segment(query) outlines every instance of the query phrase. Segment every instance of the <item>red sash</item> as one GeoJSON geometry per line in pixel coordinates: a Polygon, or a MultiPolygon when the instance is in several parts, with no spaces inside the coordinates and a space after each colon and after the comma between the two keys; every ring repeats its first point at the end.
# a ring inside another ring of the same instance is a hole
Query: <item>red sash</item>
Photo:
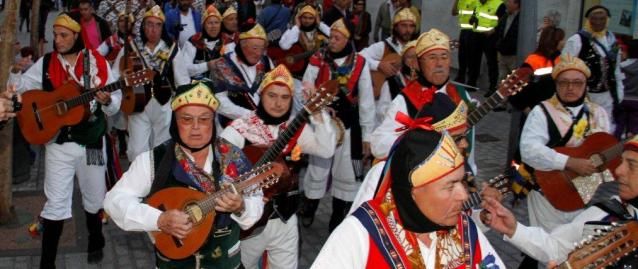
{"type": "MultiPolygon", "coordinates": [[[[57,56],[59,54],[56,52],[52,52],[49,64],[48,69],[49,78],[54,88],[60,87],[68,81],[73,80],[64,67],[57,56]]],[[[96,63],[98,70],[97,76],[100,78],[101,82],[97,87],[101,87],[106,84],[108,77],[108,67],[106,59],[100,55],[94,50],[90,50],[90,53],[95,57],[96,63]]],[[[74,70],[74,74],[77,79],[82,78],[84,70],[83,57],[83,52],[81,51],[78,55],[75,66],[74,70]]]]}
{"type": "MultiPolygon", "coordinates": [[[[406,96],[408,100],[417,110],[421,109],[424,105],[430,101],[423,93],[425,88],[417,81],[413,81],[405,87],[402,91],[405,96],[406,96]]],[[[462,100],[461,96],[460,96],[456,87],[453,84],[449,83],[446,86],[446,93],[455,104],[459,104],[462,100]]]]}
{"type": "MultiPolygon", "coordinates": [[[[351,103],[355,103],[356,101],[357,94],[354,90],[358,82],[363,68],[365,63],[365,58],[358,54],[356,54],[354,63],[355,65],[352,71],[352,73],[348,81],[345,85],[348,91],[347,97],[351,103]]],[[[331,79],[331,73],[329,64],[325,62],[322,55],[322,51],[319,51],[310,58],[309,62],[310,64],[319,68],[319,71],[316,79],[315,80],[315,86],[318,87],[323,83],[331,79]]]]}

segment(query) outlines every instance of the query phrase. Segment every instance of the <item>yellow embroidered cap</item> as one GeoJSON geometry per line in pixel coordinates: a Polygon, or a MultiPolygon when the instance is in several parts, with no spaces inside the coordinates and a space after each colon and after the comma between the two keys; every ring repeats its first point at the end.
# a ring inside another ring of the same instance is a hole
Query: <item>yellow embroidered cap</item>
{"type": "Polygon", "coordinates": [[[445,34],[437,29],[434,28],[429,31],[421,34],[417,40],[416,48],[417,58],[428,52],[437,49],[441,49],[445,50],[450,51],[450,46],[449,37],[445,34]]]}
{"type": "Polygon", "coordinates": [[[210,4],[206,9],[203,14],[202,19],[202,24],[205,24],[206,20],[211,17],[216,17],[222,20],[222,16],[215,6],[212,4],[210,4]]]}
{"type": "Polygon", "coordinates": [[[351,34],[347,27],[343,18],[340,19],[336,21],[332,24],[330,29],[336,31],[340,32],[342,34],[347,38],[348,38],[352,35],[351,34]]]}
{"type": "Polygon", "coordinates": [[[129,23],[131,23],[135,22],[135,19],[132,13],[131,13],[127,15],[124,10],[118,14],[118,20],[124,17],[127,17],[129,23]]]}
{"type": "Polygon", "coordinates": [[[395,15],[393,19],[393,24],[396,24],[402,21],[408,21],[413,22],[416,26],[417,22],[418,24],[416,15],[408,8],[403,8],[401,9],[395,13],[395,15]]]}
{"type": "Polygon", "coordinates": [[[420,164],[415,167],[410,173],[409,177],[412,187],[415,188],[435,181],[449,174],[464,165],[464,158],[463,156],[457,147],[454,140],[447,131],[443,131],[441,138],[433,152],[420,164]]]}
{"type": "Polygon", "coordinates": [[[298,15],[299,14],[298,16],[300,16],[306,13],[308,13],[312,15],[313,16],[317,17],[318,15],[318,14],[317,10],[310,5],[306,5],[299,11],[298,15]]]}
{"type": "Polygon", "coordinates": [[[409,49],[413,49],[416,48],[417,40],[412,40],[405,44],[401,51],[401,55],[403,56],[409,49]]]}
{"type": "Polygon", "coordinates": [[[248,39],[258,39],[267,40],[267,36],[265,31],[263,27],[261,25],[257,23],[249,30],[245,32],[241,32],[239,35],[239,39],[241,40],[248,39]]]}
{"type": "Polygon", "coordinates": [[[468,106],[463,100],[457,106],[453,112],[445,118],[437,122],[432,125],[436,132],[440,132],[447,131],[451,132],[460,128],[467,126],[467,122],[468,106]]]}
{"type": "Polygon", "coordinates": [[[570,70],[574,70],[582,72],[589,79],[591,72],[587,65],[580,59],[569,54],[565,54],[560,56],[560,61],[553,69],[552,74],[552,78],[555,79],[563,72],[570,70]]]}
{"type": "Polygon", "coordinates": [[[285,65],[281,64],[269,72],[265,74],[265,75],[261,83],[257,93],[260,94],[268,87],[273,84],[279,84],[287,87],[292,94],[294,87],[294,82],[293,78],[291,74],[285,65]]]}
{"type": "Polygon", "coordinates": [[[145,14],[144,13],[144,18],[153,17],[157,18],[163,22],[165,22],[165,18],[164,14],[161,9],[160,6],[156,5],[154,5],[151,9],[147,10],[145,14]]]}
{"type": "Polygon", "coordinates": [[[222,15],[222,19],[224,19],[233,14],[238,14],[237,10],[232,6],[229,7],[224,11],[222,15]]]}
{"type": "Polygon", "coordinates": [[[79,23],[73,19],[68,15],[64,13],[63,13],[59,15],[58,15],[55,20],[53,26],[63,27],[68,29],[72,31],[73,32],[78,33],[81,31],[81,27],[79,23]]]}
{"type": "Polygon", "coordinates": [[[629,150],[638,152],[638,135],[635,135],[635,136],[626,142],[624,146],[624,150],[629,150]]]}
{"type": "Polygon", "coordinates": [[[188,105],[195,105],[204,106],[209,108],[214,111],[216,111],[220,104],[218,100],[214,95],[212,88],[212,84],[209,82],[197,81],[192,82],[194,83],[181,86],[176,90],[176,95],[171,103],[171,107],[174,112],[181,108],[188,105]]]}

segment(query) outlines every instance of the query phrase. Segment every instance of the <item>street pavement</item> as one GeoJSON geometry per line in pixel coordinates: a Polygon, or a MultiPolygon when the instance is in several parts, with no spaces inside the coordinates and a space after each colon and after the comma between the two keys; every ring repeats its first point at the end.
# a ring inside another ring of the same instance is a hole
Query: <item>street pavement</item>
{"type": "MultiPolygon", "coordinates": [[[[59,251],[56,263],[57,268],[63,269],[88,268],[116,268],[120,269],[135,268],[152,268],[154,264],[153,248],[145,232],[126,232],[120,229],[112,221],[103,227],[106,239],[105,256],[101,264],[89,266],[86,262],[86,255],[83,251],[84,247],[78,247],[69,251],[59,251]]],[[[491,112],[476,127],[477,132],[476,159],[479,170],[477,178],[482,179],[490,178],[502,172],[504,168],[509,136],[510,116],[509,112],[491,112]]],[[[309,268],[328,236],[328,223],[331,207],[331,197],[324,197],[321,202],[313,225],[308,228],[301,228],[301,237],[302,243],[299,260],[299,268],[309,268]]],[[[0,269],[11,268],[37,268],[39,263],[39,249],[33,249],[29,251],[22,251],[20,255],[0,252],[0,269]]],[[[39,153],[34,164],[31,169],[30,179],[13,187],[15,193],[24,192],[42,191],[42,185],[44,166],[41,158],[42,148],[34,147],[35,151],[39,153]]],[[[487,235],[508,268],[517,268],[522,258],[518,250],[502,240],[502,236],[489,231],[487,235]]],[[[521,223],[527,223],[527,210],[525,201],[521,201],[513,210],[521,223]]],[[[78,245],[85,246],[86,234],[84,221],[76,220],[78,231],[78,245]]],[[[18,35],[18,39],[23,45],[28,43],[28,34],[22,31],[18,35]]],[[[58,12],[51,12],[49,16],[48,25],[46,29],[50,29],[52,19],[58,12]]],[[[483,92],[473,93],[474,98],[481,100],[483,92]]],[[[51,32],[47,31],[48,47],[52,42],[51,32]]],[[[76,209],[81,207],[79,201],[73,203],[76,209]]],[[[4,19],[4,14],[0,11],[0,21],[4,19]]],[[[25,225],[24,233],[28,231],[25,225]]],[[[75,216],[79,218],[84,216],[75,216]]]]}

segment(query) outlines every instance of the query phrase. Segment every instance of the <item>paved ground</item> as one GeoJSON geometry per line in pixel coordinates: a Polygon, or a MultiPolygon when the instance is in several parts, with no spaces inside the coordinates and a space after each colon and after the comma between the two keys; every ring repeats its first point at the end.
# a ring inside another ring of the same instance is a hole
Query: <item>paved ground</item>
{"type": "MultiPolygon", "coordinates": [[[[151,268],[154,263],[152,246],[144,233],[125,232],[121,230],[112,223],[105,226],[104,230],[106,238],[105,258],[101,264],[90,266],[86,264],[86,254],[82,251],[86,243],[84,227],[82,217],[76,214],[78,226],[78,247],[59,251],[56,264],[58,268],[116,268],[120,269],[131,268],[151,268]]],[[[477,142],[476,156],[479,172],[478,179],[489,178],[498,174],[503,170],[509,135],[509,124],[510,114],[506,112],[493,112],[486,116],[477,126],[477,142]]],[[[322,199],[314,224],[308,229],[302,228],[301,232],[303,241],[300,258],[299,268],[309,268],[328,235],[327,229],[330,210],[330,197],[322,199]]],[[[37,268],[39,260],[39,248],[17,253],[8,251],[0,252],[0,269],[7,268],[37,268]]],[[[503,242],[497,234],[489,231],[488,236],[508,268],[516,268],[521,259],[520,252],[508,244],[503,242]]],[[[39,157],[31,170],[30,179],[25,182],[14,187],[15,192],[42,191],[42,177],[43,165],[39,157]]],[[[516,216],[523,222],[527,223],[525,201],[515,208],[516,216]]],[[[19,33],[18,38],[23,44],[27,44],[28,37],[26,33],[19,33]]],[[[51,13],[49,17],[49,25],[52,18],[57,13],[51,13]]],[[[482,99],[481,93],[475,95],[477,99],[482,99]]],[[[76,208],[81,207],[80,203],[73,203],[76,208]]],[[[0,13],[0,22],[5,15],[0,13]]],[[[47,39],[52,40],[48,31],[47,39]]],[[[26,225],[24,231],[26,233],[26,225]]]]}

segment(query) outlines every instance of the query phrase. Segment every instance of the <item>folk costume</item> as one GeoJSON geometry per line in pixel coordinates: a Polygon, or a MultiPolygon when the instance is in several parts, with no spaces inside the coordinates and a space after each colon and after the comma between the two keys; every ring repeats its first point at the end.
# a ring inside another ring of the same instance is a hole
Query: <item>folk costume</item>
{"type": "MultiPolygon", "coordinates": [[[[136,156],[157,146],[170,139],[169,131],[170,117],[170,105],[169,101],[174,90],[174,81],[173,60],[178,51],[177,45],[167,39],[160,39],[159,43],[152,49],[147,45],[143,30],[142,32],[143,45],[140,49],[133,41],[129,42],[131,48],[137,52],[141,57],[146,67],[156,71],[152,87],[152,97],[145,106],[143,111],[129,115],[128,119],[129,141],[127,155],[129,160],[134,160],[136,156]]],[[[145,13],[144,18],[154,17],[165,23],[165,18],[160,7],[156,5],[145,13]]],[[[124,54],[124,50],[121,51],[114,65],[116,68],[115,74],[118,78],[122,72],[119,68],[124,54]]]]}
{"type": "MultiPolygon", "coordinates": [[[[375,141],[371,146],[371,151],[375,158],[379,159],[383,159],[387,157],[391,147],[397,138],[401,135],[402,131],[396,131],[397,129],[401,130],[402,125],[395,120],[398,113],[402,113],[414,119],[418,112],[428,100],[422,96],[427,95],[428,89],[434,89],[438,92],[446,93],[457,105],[462,101],[469,105],[473,103],[473,101],[468,93],[460,86],[447,82],[442,85],[434,85],[425,79],[423,75],[419,74],[417,80],[410,83],[393,99],[391,104],[386,111],[382,122],[374,131],[371,135],[371,141],[375,141]]],[[[416,46],[417,58],[430,51],[440,49],[450,51],[448,36],[436,29],[433,29],[424,33],[418,38],[416,46]]],[[[477,172],[473,154],[473,129],[468,136],[470,145],[467,151],[468,156],[468,164],[473,172],[477,172]]]]}
{"type": "MultiPolygon", "coordinates": [[[[526,166],[540,171],[564,170],[569,156],[557,152],[552,148],[561,146],[574,147],[580,146],[589,135],[599,132],[610,132],[610,123],[604,108],[590,101],[585,93],[582,99],[575,103],[565,103],[556,95],[534,107],[528,115],[522,131],[520,142],[521,157],[526,166]]],[[[528,195],[528,210],[531,225],[541,227],[547,231],[551,231],[558,226],[569,222],[583,210],[565,212],[555,209],[539,191],[533,190],[528,195]]],[[[560,63],[553,68],[552,78],[556,79],[560,73],[569,70],[577,70],[589,77],[589,69],[582,60],[568,55],[561,57],[560,63]]],[[[580,195],[586,203],[591,199],[597,186],[604,181],[608,181],[613,178],[609,171],[602,173],[596,173],[573,184],[588,186],[589,191],[580,195]]]]}
{"type": "Polygon", "coordinates": [[[166,12],[166,22],[164,26],[170,38],[176,42],[177,42],[180,48],[181,49],[188,40],[194,35],[202,31],[202,12],[191,7],[186,11],[186,15],[183,14],[179,7],[178,7],[166,12]]]}
{"type": "MultiPolygon", "coordinates": [[[[259,96],[256,92],[266,73],[271,70],[273,66],[271,61],[265,54],[260,61],[253,65],[248,64],[242,51],[239,47],[238,49],[226,54],[214,61],[213,66],[214,72],[211,72],[211,79],[215,86],[215,95],[224,106],[220,107],[219,114],[220,123],[223,128],[233,120],[248,115],[251,111],[255,111],[259,102],[259,96]]],[[[266,34],[263,28],[259,24],[255,24],[251,29],[240,34],[238,44],[241,40],[252,39],[259,39],[266,40],[266,34]]]]}
{"type": "Polygon", "coordinates": [[[505,268],[504,264],[487,239],[470,218],[463,213],[459,213],[457,224],[453,226],[443,226],[434,222],[423,213],[413,196],[413,189],[432,183],[459,169],[464,169],[463,155],[458,151],[452,138],[446,131],[442,134],[432,131],[417,129],[408,132],[399,142],[384,169],[386,183],[374,199],[363,204],[351,215],[346,218],[329,237],[311,268],[495,268],[505,268]],[[417,237],[424,234],[432,241],[429,246],[417,237]]]}
{"type": "MultiPolygon", "coordinates": [[[[589,98],[595,103],[603,107],[607,113],[611,123],[613,124],[613,111],[623,99],[624,91],[624,87],[622,82],[624,78],[620,68],[621,56],[619,52],[619,45],[613,33],[606,29],[600,32],[595,32],[592,30],[588,20],[586,20],[584,29],[572,36],[568,39],[563,50],[563,55],[568,54],[576,56],[584,61],[592,72],[587,82],[589,98]]],[[[586,13],[586,19],[593,13],[602,12],[606,13],[607,17],[610,17],[609,10],[603,6],[597,5],[590,8],[586,13]]]]}
{"type": "MultiPolygon", "coordinates": [[[[308,52],[319,50],[323,45],[327,43],[327,37],[330,31],[329,27],[322,22],[318,24],[314,24],[310,27],[306,27],[294,25],[284,32],[279,42],[279,47],[283,50],[288,50],[295,46],[299,46],[308,52]]],[[[297,16],[300,17],[305,14],[310,14],[316,18],[320,15],[318,11],[310,5],[305,5],[299,12],[297,16]]],[[[303,71],[300,73],[293,73],[293,77],[300,79],[303,77],[303,71]]],[[[304,60],[303,58],[298,60],[304,60]]]]}
{"type": "MultiPolygon", "coordinates": [[[[157,221],[162,211],[143,203],[143,199],[162,189],[170,187],[181,187],[190,188],[207,193],[212,193],[220,189],[223,184],[234,183],[237,177],[250,169],[251,165],[240,149],[223,140],[216,140],[214,135],[209,144],[202,148],[193,150],[206,150],[208,154],[204,167],[197,167],[192,156],[183,149],[187,146],[178,135],[175,112],[185,106],[204,106],[215,112],[220,104],[213,94],[209,84],[199,82],[180,87],[172,103],[171,140],[139,155],[131,164],[130,168],[107,194],[104,203],[105,209],[120,228],[129,231],[158,231],[157,221]]],[[[206,243],[193,256],[180,260],[170,260],[156,250],[156,267],[161,268],[237,268],[240,264],[239,231],[250,227],[258,220],[262,213],[263,207],[261,191],[257,191],[252,194],[243,194],[245,209],[241,214],[216,212],[214,226],[206,243]]]]}
{"type": "MultiPolygon", "coordinates": [[[[432,124],[434,131],[441,133],[445,131],[451,132],[455,130],[463,128],[467,125],[467,119],[468,107],[466,103],[462,101],[456,105],[453,100],[444,93],[435,91],[434,89],[429,89],[423,96],[425,102],[422,108],[417,115],[413,119],[406,114],[398,113],[395,120],[403,126],[399,128],[404,131],[418,124],[432,124]]],[[[356,196],[350,211],[351,214],[361,205],[365,202],[374,198],[381,184],[383,177],[383,167],[386,162],[385,160],[376,164],[370,170],[366,176],[356,196]]]]}
{"type": "Polygon", "coordinates": [[[400,53],[402,57],[401,69],[399,73],[394,76],[388,78],[383,84],[380,91],[379,97],[376,101],[376,125],[377,127],[383,122],[386,112],[391,105],[392,101],[407,85],[417,79],[418,74],[418,70],[412,68],[405,64],[406,52],[416,49],[416,39],[407,43],[403,48],[400,53]]]}
{"type": "MultiPolygon", "coordinates": [[[[54,268],[58,244],[64,225],[64,220],[72,217],[72,200],[74,176],[77,176],[82,196],[82,203],[86,216],[89,235],[88,253],[90,257],[94,252],[101,259],[104,238],[102,234],[102,223],[99,214],[106,190],[105,177],[106,151],[105,147],[106,117],[119,112],[122,93],[118,90],[111,93],[111,104],[103,105],[94,100],[90,102],[90,117],[77,125],[63,127],[55,138],[46,144],[44,190],[47,200],[40,215],[44,229],[42,236],[42,245],[41,268],[54,268]]],[[[10,74],[8,85],[14,84],[19,93],[35,89],[51,91],[68,83],[74,83],[84,89],[88,85],[91,89],[104,86],[115,81],[107,61],[94,50],[83,49],[82,37],[78,37],[74,46],[68,53],[77,55],[75,62],[69,62],[57,51],[45,54],[23,74],[10,74]],[[91,78],[87,83],[83,77],[91,78]]],[[[81,25],[64,13],[55,18],[53,26],[66,28],[75,33],[81,33],[81,25]]]]}
{"type": "MultiPolygon", "coordinates": [[[[328,178],[332,175],[331,192],[333,199],[333,213],[330,223],[331,230],[344,218],[364,176],[363,161],[363,143],[373,141],[368,138],[374,126],[374,102],[369,69],[364,58],[355,52],[350,41],[343,50],[335,53],[322,49],[313,55],[302,81],[313,82],[317,87],[326,81],[333,79],[339,80],[340,90],[338,94],[338,100],[330,104],[337,114],[335,120],[343,125],[343,134],[342,143],[336,147],[334,158],[327,159],[316,156],[309,156],[309,165],[304,180],[304,189],[306,198],[312,199],[308,204],[313,206],[304,210],[304,215],[310,219],[313,215],[320,198],[325,194],[328,178]]],[[[331,27],[332,33],[339,32],[352,41],[351,31],[347,27],[344,20],[338,20],[331,27]]]]}
{"type": "MultiPolygon", "coordinates": [[[[527,226],[517,223],[515,232],[511,238],[505,235],[503,239],[512,244],[528,255],[544,263],[551,261],[560,263],[566,260],[569,253],[575,249],[575,245],[589,235],[593,235],[592,231],[597,228],[609,227],[611,221],[636,220],[638,215],[638,198],[627,201],[623,201],[615,195],[612,199],[595,204],[582,211],[569,222],[555,227],[553,230],[549,231],[541,227],[527,226]]],[[[619,263],[615,264],[612,268],[627,268],[627,266],[623,267],[623,265],[631,265],[636,266],[637,262],[635,253],[622,259],[619,263]]],[[[638,136],[635,136],[625,144],[624,150],[638,152],[638,136]]],[[[628,181],[634,181],[638,179],[629,177],[628,181]]]]}
{"type": "Polygon", "coordinates": [[[120,14],[123,14],[127,13],[132,15],[134,19],[132,22],[132,34],[136,39],[137,44],[141,44],[140,34],[139,30],[141,29],[141,23],[147,10],[146,9],[155,5],[155,1],[151,0],[130,0],[126,1],[116,0],[102,0],[100,3],[96,11],[97,15],[107,21],[111,29],[118,29],[118,21],[120,14]],[[147,3],[144,5],[141,3],[147,3]]]}
{"type": "Polygon", "coordinates": [[[221,37],[224,45],[228,45],[227,44],[231,45],[235,42],[239,35],[239,32],[232,32],[224,26],[223,21],[233,15],[238,16],[237,8],[235,6],[231,5],[230,6],[224,9],[218,7],[217,6],[218,10],[223,11],[222,16],[222,18],[221,37]]]}
{"type": "MultiPolygon", "coordinates": [[[[117,28],[119,30],[102,42],[96,50],[110,62],[114,62],[119,52],[126,43],[127,36],[129,35],[124,32],[120,31],[118,23],[117,28]]],[[[127,20],[131,25],[134,21],[134,18],[132,14],[120,13],[117,20],[127,20]]]]}
{"type": "MultiPolygon", "coordinates": [[[[263,230],[255,236],[242,240],[242,264],[247,268],[256,268],[264,251],[268,253],[269,268],[297,268],[299,240],[296,212],[298,208],[298,185],[292,188],[276,195],[265,206],[264,213],[270,212],[270,216],[261,216],[269,219],[263,230]]],[[[258,147],[270,147],[291,122],[290,112],[279,118],[268,115],[261,102],[257,111],[235,120],[221,133],[221,137],[240,148],[250,145],[258,147]]],[[[302,126],[292,138],[284,150],[285,159],[298,159],[300,153],[316,155],[326,159],[332,157],[336,143],[335,132],[332,128],[328,114],[322,111],[318,120],[311,116],[310,126],[302,126]]],[[[282,64],[268,73],[267,73],[257,94],[265,94],[270,85],[276,84],[286,86],[292,97],[294,84],[292,76],[282,64]]]]}
{"type": "MultiPolygon", "coordinates": [[[[188,84],[193,80],[200,80],[210,78],[210,72],[208,66],[208,62],[221,57],[221,52],[223,44],[220,37],[221,32],[215,37],[208,35],[203,26],[202,31],[190,37],[180,50],[174,61],[176,75],[175,79],[178,86],[188,84]]],[[[207,20],[214,17],[221,21],[222,17],[218,10],[213,5],[209,5],[202,17],[202,24],[205,25],[207,20]]]]}

